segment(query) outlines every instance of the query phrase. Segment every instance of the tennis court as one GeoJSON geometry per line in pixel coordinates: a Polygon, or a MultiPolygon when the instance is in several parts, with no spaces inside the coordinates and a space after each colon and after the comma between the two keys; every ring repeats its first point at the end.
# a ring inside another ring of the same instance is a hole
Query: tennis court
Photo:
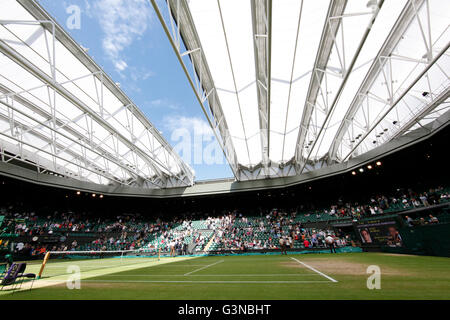
{"type": "MultiPolygon", "coordinates": [[[[390,299],[394,297],[398,299],[448,299],[450,295],[450,262],[448,258],[395,255],[376,253],[344,253],[335,255],[323,254],[276,255],[244,255],[197,257],[153,258],[114,258],[79,260],[53,260],[49,262],[44,271],[42,279],[36,281],[33,289],[14,293],[3,292],[0,299],[248,299],[390,299]],[[366,283],[369,275],[366,268],[371,265],[378,265],[381,270],[381,290],[368,290],[366,283]],[[67,280],[74,280],[73,266],[80,271],[80,289],[68,289],[67,280]]],[[[28,266],[30,272],[37,272],[40,266],[37,262],[28,266]]],[[[22,288],[27,289],[27,283],[22,288]]]]}

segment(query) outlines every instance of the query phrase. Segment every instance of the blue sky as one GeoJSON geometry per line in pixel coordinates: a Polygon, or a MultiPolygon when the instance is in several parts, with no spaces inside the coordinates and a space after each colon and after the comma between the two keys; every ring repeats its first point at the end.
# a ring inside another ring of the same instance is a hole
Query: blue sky
{"type": "MultiPolygon", "coordinates": [[[[41,0],[39,2],[74,39],[85,48],[89,48],[88,53],[114,81],[119,82],[122,89],[162,133],[168,142],[176,148],[181,139],[177,133],[189,131],[192,143],[189,151],[185,149],[179,152],[194,170],[197,180],[231,177],[232,173],[221,151],[213,165],[202,160],[201,152],[209,144],[213,150],[220,150],[198,102],[177,59],[149,1],[144,0],[41,0]],[[80,20],[80,28],[69,29],[67,22],[72,15],[73,11],[66,12],[72,5],[81,9],[80,20]],[[195,131],[197,135],[194,139],[195,131]]],[[[163,1],[160,1],[160,8],[165,9],[163,1]]]]}

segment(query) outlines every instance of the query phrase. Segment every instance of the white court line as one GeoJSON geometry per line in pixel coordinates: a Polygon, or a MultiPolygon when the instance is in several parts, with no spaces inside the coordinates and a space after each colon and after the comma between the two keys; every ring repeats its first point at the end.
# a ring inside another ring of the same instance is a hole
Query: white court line
{"type": "Polygon", "coordinates": [[[210,280],[212,281],[204,280],[197,280],[199,281],[193,280],[83,280],[82,278],[81,282],[86,282],[109,283],[221,283],[219,284],[233,283],[237,284],[250,283],[274,284],[279,283],[287,284],[292,283],[331,283],[325,280],[321,281],[320,280],[316,281],[307,281],[309,280],[301,281],[256,281],[248,281],[228,280],[230,281],[224,280],[210,280]]]}
{"type": "Polygon", "coordinates": [[[338,282],[338,281],[325,274],[310,266],[305,263],[304,263],[300,261],[295,258],[291,257],[291,259],[292,259],[308,268],[313,271],[328,279],[333,282],[338,282]]]}
{"type": "Polygon", "coordinates": [[[215,265],[220,263],[224,262],[224,260],[220,260],[216,262],[209,265],[207,265],[205,266],[192,271],[184,274],[184,276],[190,275],[191,274],[202,270],[215,265]]]}
{"type": "MultiPolygon", "coordinates": [[[[201,274],[198,274],[194,275],[190,275],[193,277],[211,277],[215,276],[220,277],[236,277],[240,276],[245,277],[254,277],[275,276],[317,276],[317,274],[206,274],[208,275],[201,274]]],[[[130,276],[131,277],[146,277],[161,276],[174,277],[181,276],[183,277],[187,275],[168,274],[164,275],[160,274],[136,275],[128,275],[127,273],[126,277],[130,276]]],[[[124,275],[110,275],[108,276],[120,277],[124,277],[124,275]]]]}
{"type": "Polygon", "coordinates": [[[183,267],[188,266],[192,267],[195,266],[193,267],[197,266],[202,267],[200,266],[205,266],[205,264],[176,264],[176,262],[173,264],[169,264],[166,266],[175,267],[183,267]]]}
{"type": "MultiPolygon", "coordinates": [[[[139,262],[135,263],[126,263],[128,264],[122,263],[124,264],[108,265],[103,266],[100,268],[109,268],[125,266],[142,263],[143,262],[139,262]]],[[[175,264],[174,265],[168,264],[163,267],[176,267],[195,266],[206,266],[203,264],[190,264],[176,265],[175,266],[176,262],[174,262],[175,264]]],[[[62,265],[46,265],[45,269],[51,268],[62,269],[67,269],[67,267],[68,261],[67,264],[62,265]]],[[[80,268],[83,269],[97,269],[100,267],[93,265],[86,265],[80,264],[80,268]]],[[[26,266],[30,266],[32,265],[28,265],[26,266]]],[[[65,263],[67,263],[66,262],[62,262],[65,263]]]]}

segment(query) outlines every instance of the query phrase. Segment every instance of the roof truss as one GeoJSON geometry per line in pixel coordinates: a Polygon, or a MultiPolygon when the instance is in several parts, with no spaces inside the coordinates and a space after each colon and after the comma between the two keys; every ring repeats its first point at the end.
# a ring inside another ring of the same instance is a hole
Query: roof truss
{"type": "MultiPolygon", "coordinates": [[[[49,170],[70,172],[70,177],[83,180],[90,177],[85,174],[79,174],[92,169],[105,179],[101,179],[100,183],[115,183],[153,188],[187,186],[193,184],[193,173],[141,112],[118,87],[35,1],[9,1],[9,8],[15,19],[0,20],[0,57],[7,68],[0,70],[0,100],[2,104],[3,118],[10,117],[10,129],[1,131],[6,139],[25,146],[30,150],[37,147],[25,141],[25,137],[48,143],[47,159],[52,158],[53,165],[49,170]],[[75,77],[69,75],[70,67],[63,64],[69,58],[87,73],[75,77]],[[62,169],[64,161],[79,168],[77,174],[67,169],[62,169]],[[61,158],[60,153],[65,153],[65,159],[61,158]],[[21,135],[16,135],[16,131],[20,131],[21,135]]],[[[33,156],[38,156],[42,151],[36,150],[33,156]]]]}
{"type": "Polygon", "coordinates": [[[167,1],[167,14],[165,19],[163,13],[157,4],[155,0],[151,0],[152,5],[174,50],[179,62],[183,69],[191,87],[222,150],[236,178],[239,179],[238,163],[234,147],[218,95],[200,42],[189,11],[187,2],[184,0],[171,0],[167,1]],[[188,58],[192,67],[193,77],[183,59],[184,57],[188,58]],[[186,50],[182,52],[184,43],[186,50]]]}
{"type": "Polygon", "coordinates": [[[353,100],[334,138],[328,153],[330,161],[341,161],[365,152],[386,142],[396,138],[413,127],[416,122],[426,116],[447,99],[450,81],[448,71],[448,49],[449,45],[448,28],[437,23],[433,23],[433,19],[429,0],[410,0],[406,5],[395,25],[373,62],[371,67],[353,100]],[[414,35],[418,37],[415,50],[404,50],[405,40],[414,35]]]}
{"type": "MultiPolygon", "coordinates": [[[[189,56],[194,71],[189,78],[192,88],[202,88],[197,95],[202,98],[209,91],[217,104],[220,98],[220,110],[213,112],[201,105],[210,123],[229,121],[226,130],[218,131],[221,139],[230,142],[224,145],[224,151],[231,147],[234,152],[226,152],[228,161],[231,153],[233,172],[238,180],[251,180],[299,175],[364,153],[398,136],[397,132],[405,132],[427,120],[427,114],[436,110],[436,116],[442,113],[438,104],[445,101],[444,89],[448,87],[448,55],[444,55],[428,73],[425,78],[418,79],[415,87],[410,86],[419,72],[413,66],[429,64],[450,39],[448,22],[442,14],[449,5],[443,0],[401,0],[393,2],[378,0],[366,2],[347,0],[332,0],[326,5],[313,2],[288,0],[277,2],[269,0],[234,1],[168,0],[169,19],[161,19],[173,46],[180,56],[189,56]],[[398,43],[409,45],[419,43],[425,47],[424,57],[418,58],[411,49],[411,55],[398,49],[398,43]],[[401,101],[398,108],[388,108],[400,98],[399,86],[417,91],[401,101]],[[410,74],[400,79],[405,64],[411,64],[410,74]],[[386,134],[386,121],[395,122],[395,127],[389,126],[390,133],[386,134]],[[430,92],[424,100],[416,92],[430,92]],[[373,137],[371,131],[377,139],[374,145],[369,144],[373,137]],[[180,54],[183,42],[186,46],[186,52],[180,54]],[[388,95],[380,92],[379,82],[388,95]],[[411,36],[411,24],[416,35],[411,36]],[[247,88],[252,88],[256,94],[249,92],[247,88]],[[256,133],[254,123],[259,123],[256,133]],[[392,78],[392,67],[396,70],[392,78]]],[[[188,74],[186,63],[182,62],[184,70],[188,74]]],[[[156,0],[151,0],[157,11],[156,0]]]]}

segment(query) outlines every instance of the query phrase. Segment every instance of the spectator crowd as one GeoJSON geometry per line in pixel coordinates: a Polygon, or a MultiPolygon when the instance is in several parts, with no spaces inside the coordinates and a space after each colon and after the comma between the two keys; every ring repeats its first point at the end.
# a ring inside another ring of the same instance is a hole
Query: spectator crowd
{"type": "MultiPolygon", "coordinates": [[[[156,218],[140,214],[124,214],[113,217],[92,216],[92,214],[76,212],[55,212],[40,216],[34,212],[25,212],[17,210],[12,206],[0,209],[0,215],[5,217],[1,233],[13,233],[19,237],[33,239],[27,242],[18,241],[14,250],[31,255],[41,255],[48,251],[96,251],[141,249],[155,252],[160,250],[172,254],[200,251],[241,250],[262,250],[279,248],[281,242],[288,248],[315,248],[326,247],[325,238],[329,236],[333,237],[337,246],[354,245],[354,241],[349,234],[336,234],[330,227],[320,228],[305,227],[311,222],[326,221],[337,219],[346,219],[357,220],[376,215],[432,206],[450,200],[449,190],[439,187],[418,193],[411,190],[407,190],[390,196],[382,195],[374,196],[364,203],[338,201],[329,207],[318,210],[305,210],[301,206],[295,210],[275,209],[261,210],[258,216],[249,216],[238,210],[224,212],[220,215],[210,216],[197,213],[186,213],[181,216],[156,218]],[[41,238],[49,238],[53,241],[41,241],[41,238]]],[[[415,220],[405,215],[406,224],[410,226],[439,223],[439,219],[431,214],[427,218],[421,217],[415,220]]]]}

